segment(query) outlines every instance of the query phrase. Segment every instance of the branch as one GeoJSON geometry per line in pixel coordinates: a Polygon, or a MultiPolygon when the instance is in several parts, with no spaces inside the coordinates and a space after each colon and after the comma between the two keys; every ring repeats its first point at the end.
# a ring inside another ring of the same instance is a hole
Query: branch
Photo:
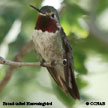
{"type": "MultiPolygon", "coordinates": [[[[0,57],[0,64],[10,65],[14,66],[18,66],[16,67],[21,66],[42,66],[40,62],[17,62],[4,59],[5,58],[0,57]]],[[[61,60],[57,60],[52,62],[44,62],[43,65],[45,67],[50,67],[58,65],[56,64],[66,65],[65,61],[66,63],[66,59],[59,59],[61,60]]]]}
{"type": "MultiPolygon", "coordinates": [[[[41,63],[39,62],[33,62],[35,63],[31,62],[33,63],[29,62],[18,62],[7,60],[1,57],[0,58],[0,64],[10,65],[14,66],[18,66],[16,67],[21,66],[41,66],[41,63]]],[[[44,62],[46,63],[42,64],[47,67],[50,67],[51,65],[51,63],[44,62]]]]}
{"type": "MultiPolygon", "coordinates": [[[[6,85],[10,79],[13,73],[13,71],[19,66],[15,66],[14,65],[10,66],[7,70],[5,75],[3,79],[0,83],[0,93],[6,85]]],[[[17,61],[21,61],[26,54],[33,48],[33,42],[31,41],[29,42],[28,42],[16,56],[14,60],[17,61]]]]}

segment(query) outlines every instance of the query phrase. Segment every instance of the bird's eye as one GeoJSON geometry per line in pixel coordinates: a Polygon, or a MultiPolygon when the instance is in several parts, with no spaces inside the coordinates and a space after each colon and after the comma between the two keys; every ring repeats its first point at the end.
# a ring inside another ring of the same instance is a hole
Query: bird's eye
{"type": "Polygon", "coordinates": [[[53,14],[51,16],[53,19],[55,15],[53,14]]]}

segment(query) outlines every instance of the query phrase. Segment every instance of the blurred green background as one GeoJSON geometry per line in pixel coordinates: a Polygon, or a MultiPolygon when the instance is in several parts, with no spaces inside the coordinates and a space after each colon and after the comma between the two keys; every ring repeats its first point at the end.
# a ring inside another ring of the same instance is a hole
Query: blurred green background
{"type": "MultiPolygon", "coordinates": [[[[30,102],[42,102],[46,101],[50,102],[52,101],[53,106],[44,106],[47,108],[60,108],[58,107],[67,108],[93,108],[93,106],[85,106],[85,102],[89,101],[98,102],[106,102],[104,108],[108,108],[108,84],[107,86],[108,78],[108,0],[43,0],[0,0],[0,56],[8,59],[13,60],[14,57],[28,41],[32,39],[32,33],[35,26],[37,16],[37,12],[30,8],[29,5],[30,3],[39,8],[44,5],[51,5],[55,7],[55,8],[59,10],[63,4],[66,7],[60,17],[60,21],[68,37],[73,49],[74,63],[76,78],[80,92],[81,97],[81,101],[75,101],[69,96],[63,93],[53,80],[48,72],[45,68],[37,67],[22,67],[15,70],[10,80],[6,86],[0,94],[0,108],[15,108],[16,106],[4,106],[2,104],[3,101],[8,102],[30,102]]],[[[24,57],[23,61],[34,62],[39,61],[35,54],[34,49],[24,57]]],[[[0,65],[0,82],[5,75],[5,72],[8,66],[0,65]]],[[[43,106],[29,106],[31,108],[40,108],[43,106]]],[[[19,108],[26,107],[28,106],[17,106],[19,108]]],[[[95,106],[95,108],[100,108],[100,106],[95,106]]]]}

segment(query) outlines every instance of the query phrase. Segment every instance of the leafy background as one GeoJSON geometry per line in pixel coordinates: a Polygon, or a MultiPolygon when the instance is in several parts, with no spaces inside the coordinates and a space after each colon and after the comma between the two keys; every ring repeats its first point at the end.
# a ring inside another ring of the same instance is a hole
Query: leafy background
{"type": "MultiPolygon", "coordinates": [[[[68,37],[73,49],[74,63],[76,78],[80,92],[81,97],[81,101],[74,100],[69,96],[63,93],[63,91],[58,87],[45,68],[35,67],[23,67],[16,69],[11,79],[7,85],[4,89],[0,94],[0,108],[6,108],[2,104],[3,101],[8,102],[28,102],[26,101],[35,102],[45,102],[43,101],[53,102],[53,106],[46,106],[46,108],[53,108],[57,107],[68,108],[91,108],[94,106],[86,106],[84,102],[90,101],[97,102],[97,101],[101,102],[106,101],[104,108],[108,108],[108,88],[107,84],[108,80],[108,19],[108,0],[58,0],[55,2],[57,3],[52,5],[56,8],[60,8],[61,4],[57,4],[59,2],[64,5],[65,5],[65,9],[60,17],[60,21],[68,37]],[[95,28],[93,24],[95,24],[95,28]]],[[[36,23],[37,13],[29,7],[29,4],[33,4],[35,6],[39,8],[43,5],[47,4],[48,6],[51,2],[47,0],[43,1],[44,0],[0,0],[0,56],[4,57],[8,59],[13,60],[14,57],[29,40],[31,40],[32,32],[36,23]]],[[[35,62],[40,60],[36,56],[34,50],[33,50],[24,57],[23,61],[35,62]]],[[[6,70],[9,67],[7,66],[0,65],[0,82],[3,78],[6,70]]],[[[28,106],[34,108],[39,106],[28,106]]],[[[7,108],[12,108],[12,106],[7,106],[7,108]]],[[[21,108],[26,106],[16,106],[21,108]]],[[[100,106],[95,106],[96,108],[100,108],[100,106]]],[[[41,108],[41,106],[38,107],[41,108]]]]}

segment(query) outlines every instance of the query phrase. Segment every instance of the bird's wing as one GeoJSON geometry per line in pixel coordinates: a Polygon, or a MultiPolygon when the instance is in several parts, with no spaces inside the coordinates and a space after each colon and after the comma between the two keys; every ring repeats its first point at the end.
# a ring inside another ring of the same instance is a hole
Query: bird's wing
{"type": "Polygon", "coordinates": [[[65,79],[61,76],[59,80],[58,75],[56,69],[52,67],[49,67],[47,68],[50,73],[56,82],[64,91],[69,93],[74,99],[80,99],[80,97],[77,85],[75,79],[73,65],[73,64],[72,49],[67,38],[67,37],[64,32],[62,28],[61,27],[60,33],[62,38],[63,46],[65,52],[64,53],[64,57],[62,58],[67,59],[67,63],[65,67],[64,65],[64,73],[65,79]]]}
{"type": "Polygon", "coordinates": [[[65,71],[65,77],[66,81],[64,81],[66,86],[68,89],[68,91],[74,98],[79,99],[80,99],[80,97],[78,89],[75,78],[73,66],[73,60],[72,53],[72,49],[67,38],[66,34],[64,32],[63,28],[61,28],[61,32],[63,43],[64,47],[63,45],[65,51],[64,58],[68,59],[67,60],[67,64],[65,68],[64,66],[65,70],[64,73],[65,71]]]}

